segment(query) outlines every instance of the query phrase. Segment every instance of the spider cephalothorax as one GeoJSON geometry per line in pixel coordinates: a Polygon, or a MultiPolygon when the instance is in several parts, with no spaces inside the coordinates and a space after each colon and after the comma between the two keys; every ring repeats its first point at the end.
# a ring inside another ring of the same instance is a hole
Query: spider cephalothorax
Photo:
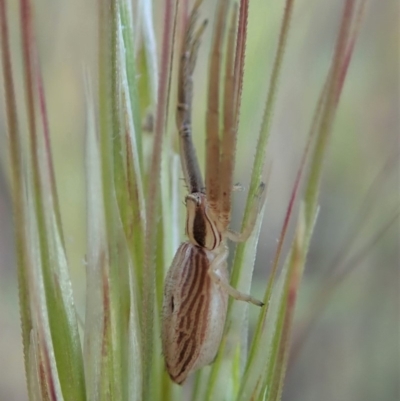
{"type": "Polygon", "coordinates": [[[221,244],[222,236],[218,226],[218,220],[215,214],[209,206],[207,200],[206,195],[201,193],[195,193],[187,195],[186,200],[187,215],[186,224],[186,233],[191,243],[209,250],[214,250],[221,244]]]}

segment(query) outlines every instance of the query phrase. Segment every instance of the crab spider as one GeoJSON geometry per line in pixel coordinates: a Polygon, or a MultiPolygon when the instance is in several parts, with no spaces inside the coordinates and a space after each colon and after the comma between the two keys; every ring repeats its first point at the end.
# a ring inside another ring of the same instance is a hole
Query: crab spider
{"type": "MultiPolygon", "coordinates": [[[[206,25],[206,21],[195,31],[201,0],[197,0],[189,20],[181,53],[178,82],[178,102],[176,114],[176,121],[179,135],[181,162],[188,191],[185,201],[187,213],[186,224],[186,233],[188,241],[180,245],[166,277],[162,313],[162,347],[168,372],[172,380],[181,385],[190,373],[212,362],[216,356],[222,336],[227,312],[228,296],[262,306],[262,302],[230,286],[227,265],[228,248],[227,239],[237,242],[245,242],[252,232],[259,211],[264,185],[260,185],[248,224],[240,234],[229,229],[231,210],[231,193],[234,187],[233,176],[236,142],[236,134],[233,110],[235,106],[233,76],[228,70],[225,85],[224,130],[221,142],[219,138],[219,94],[220,44],[218,38],[214,43],[210,67],[209,98],[207,116],[207,147],[205,185],[203,181],[192,139],[191,114],[193,89],[192,75],[194,70],[201,37],[206,25]]],[[[232,66],[235,40],[234,22],[228,37],[227,64],[232,66]]],[[[221,14],[218,26],[223,30],[221,14]]]]}

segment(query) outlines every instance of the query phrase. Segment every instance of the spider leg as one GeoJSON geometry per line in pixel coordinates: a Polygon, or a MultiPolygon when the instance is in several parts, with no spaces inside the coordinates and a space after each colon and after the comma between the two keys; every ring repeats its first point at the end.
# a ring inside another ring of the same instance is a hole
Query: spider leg
{"type": "Polygon", "coordinates": [[[265,304],[248,294],[243,293],[231,286],[227,279],[227,275],[222,275],[218,272],[226,268],[226,260],[228,255],[228,251],[225,245],[221,247],[224,248],[220,251],[210,265],[209,269],[209,273],[211,278],[214,283],[218,285],[228,294],[232,297],[237,300],[248,302],[258,306],[262,306],[265,304]]]}
{"type": "Polygon", "coordinates": [[[258,216],[263,204],[265,200],[266,195],[265,184],[261,183],[258,190],[251,209],[248,221],[246,225],[240,233],[234,231],[229,229],[225,231],[225,236],[234,242],[245,242],[250,236],[254,228],[258,216]]]}
{"type": "Polygon", "coordinates": [[[196,192],[200,192],[204,185],[192,137],[192,125],[191,116],[193,92],[193,74],[196,62],[201,35],[204,31],[207,22],[205,20],[196,32],[194,28],[198,18],[198,8],[203,0],[198,0],[195,5],[186,29],[185,40],[182,48],[180,60],[178,82],[178,96],[176,114],[176,122],[180,137],[180,151],[182,168],[184,173],[186,183],[191,193],[196,192]]]}

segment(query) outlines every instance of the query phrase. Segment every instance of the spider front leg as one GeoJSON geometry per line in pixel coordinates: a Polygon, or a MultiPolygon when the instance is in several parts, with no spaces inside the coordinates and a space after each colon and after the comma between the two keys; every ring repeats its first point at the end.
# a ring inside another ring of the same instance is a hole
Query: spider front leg
{"type": "Polygon", "coordinates": [[[178,102],[176,110],[176,122],[180,137],[180,148],[181,162],[186,184],[190,193],[202,191],[204,186],[192,138],[192,122],[191,118],[193,91],[193,75],[201,37],[207,24],[207,20],[195,31],[195,25],[198,18],[198,8],[203,0],[198,0],[195,5],[187,27],[186,34],[181,53],[178,80],[178,102]]]}
{"type": "Polygon", "coordinates": [[[250,215],[247,223],[243,230],[239,233],[229,229],[225,232],[225,236],[235,243],[241,242],[245,242],[250,236],[253,230],[257,220],[260,211],[265,200],[266,193],[265,188],[265,184],[262,182],[259,186],[258,190],[254,199],[252,207],[250,211],[250,215]]]}
{"type": "Polygon", "coordinates": [[[228,294],[237,300],[248,302],[260,307],[265,304],[248,294],[243,293],[231,286],[227,279],[227,274],[222,276],[219,272],[227,269],[226,261],[228,254],[228,250],[225,244],[221,244],[219,248],[212,253],[218,253],[214,259],[211,263],[209,269],[209,274],[213,282],[218,285],[228,294]]]}

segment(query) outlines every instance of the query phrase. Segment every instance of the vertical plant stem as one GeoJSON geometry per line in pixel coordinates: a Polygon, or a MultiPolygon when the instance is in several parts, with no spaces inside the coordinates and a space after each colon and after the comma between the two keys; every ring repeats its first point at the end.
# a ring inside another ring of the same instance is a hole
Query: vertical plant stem
{"type": "MultiPolygon", "coordinates": [[[[12,188],[14,228],[16,241],[17,271],[18,275],[19,297],[25,371],[29,373],[30,355],[29,351],[30,335],[32,328],[32,317],[29,302],[30,296],[28,274],[26,239],[26,231],[25,233],[26,219],[24,205],[22,162],[21,158],[22,154],[19,132],[15,94],[9,45],[9,39],[5,0],[0,0],[0,28],[1,36],[0,40],[3,70],[3,80],[5,96],[5,101],[7,121],[10,160],[12,179],[12,188]]],[[[30,375],[26,374],[29,389],[31,385],[30,380],[30,375]]]]}
{"type": "Polygon", "coordinates": [[[98,76],[99,82],[98,86],[99,102],[101,170],[106,232],[107,241],[109,250],[108,254],[109,258],[103,273],[105,324],[103,341],[105,348],[103,352],[102,389],[103,396],[108,394],[109,400],[120,400],[122,396],[122,391],[121,316],[118,240],[117,224],[118,220],[114,178],[115,166],[114,162],[115,150],[113,141],[119,134],[119,116],[118,73],[117,63],[118,53],[117,45],[118,35],[117,25],[118,17],[118,0],[99,0],[99,71],[98,76]]]}
{"type": "Polygon", "coordinates": [[[141,121],[140,116],[139,97],[136,79],[136,65],[134,43],[134,36],[132,22],[131,10],[128,4],[128,0],[122,0],[120,3],[120,8],[121,22],[123,27],[122,31],[125,48],[125,66],[128,84],[131,110],[134,127],[134,133],[136,140],[137,153],[139,158],[139,165],[141,171],[143,168],[142,135],[141,121]]]}
{"type": "Polygon", "coordinates": [[[354,0],[347,0],[343,10],[343,15],[332,63],[332,68],[323,109],[321,115],[320,123],[318,127],[319,134],[317,139],[310,169],[310,175],[305,192],[305,199],[306,209],[305,213],[307,228],[314,218],[317,207],[319,188],[322,172],[323,165],[325,158],[327,146],[337,106],[338,96],[340,90],[338,84],[343,63],[344,54],[352,20],[354,5],[354,0]]]}
{"type": "Polygon", "coordinates": [[[244,70],[247,35],[248,12],[249,4],[249,0],[241,0],[240,5],[239,19],[237,31],[237,39],[235,57],[234,74],[233,74],[236,80],[235,84],[235,88],[237,92],[236,97],[236,102],[234,112],[235,117],[236,115],[236,129],[238,128],[238,124],[239,120],[243,82],[244,70]]]}
{"type": "Polygon", "coordinates": [[[49,236],[51,228],[51,219],[55,213],[54,203],[49,205],[48,201],[51,196],[51,188],[49,193],[49,185],[41,170],[39,156],[42,146],[39,140],[36,124],[35,105],[35,78],[38,77],[36,61],[35,44],[30,0],[20,0],[20,18],[25,85],[26,103],[28,116],[29,144],[31,165],[28,170],[32,173],[32,184],[34,212],[36,218],[39,241],[39,252],[43,277],[43,287],[49,320],[51,336],[48,340],[53,342],[54,352],[60,382],[63,395],[66,400],[72,400],[85,399],[85,387],[83,377],[83,365],[78,333],[74,317],[70,312],[73,307],[72,298],[66,299],[66,291],[70,291],[68,279],[60,279],[61,274],[57,267],[53,266],[50,239],[54,242],[54,238],[49,236]]]}
{"type": "MultiPolygon", "coordinates": [[[[294,6],[294,0],[286,0],[285,8],[279,37],[277,51],[270,80],[270,85],[259,136],[256,149],[256,155],[254,161],[252,172],[251,179],[242,226],[245,227],[251,211],[252,202],[259,186],[265,162],[265,153],[269,137],[276,97],[284,54],[289,33],[290,23],[294,6]]],[[[234,287],[238,283],[243,259],[245,244],[239,244],[236,249],[234,264],[232,269],[231,282],[234,287]]]]}
{"type": "Polygon", "coordinates": [[[297,295],[302,275],[304,269],[305,259],[309,244],[311,235],[306,238],[306,229],[310,235],[313,228],[307,230],[304,219],[304,206],[300,208],[299,218],[294,240],[291,248],[291,252],[288,258],[289,267],[287,275],[285,278],[284,292],[280,301],[279,313],[279,317],[271,353],[267,373],[266,383],[268,388],[267,401],[277,401],[283,381],[285,375],[290,346],[289,342],[290,338],[297,295]]]}
{"type": "Polygon", "coordinates": [[[48,170],[49,174],[50,187],[52,202],[54,209],[57,227],[61,240],[64,250],[65,248],[65,244],[63,232],[62,227],[61,215],[56,184],[54,168],[53,161],[51,153],[50,132],[47,115],[47,110],[44,91],[42,75],[38,68],[36,72],[37,77],[38,93],[40,110],[42,118],[43,129],[43,133],[44,139],[48,170]]]}
{"type": "Polygon", "coordinates": [[[281,27],[278,43],[277,51],[270,80],[270,85],[261,126],[260,133],[256,149],[257,151],[254,162],[248,200],[245,213],[245,218],[247,217],[250,211],[251,201],[251,196],[256,193],[262,173],[265,160],[265,152],[269,137],[274,109],[277,95],[277,91],[282,67],[283,60],[289,33],[291,19],[293,12],[295,0],[286,0],[285,7],[281,27]]]}
{"type": "Polygon", "coordinates": [[[143,332],[143,365],[144,367],[143,400],[149,399],[151,382],[150,381],[151,368],[153,359],[153,352],[154,330],[153,322],[155,318],[154,310],[155,298],[155,265],[154,254],[156,241],[157,221],[157,209],[159,205],[160,175],[161,156],[163,137],[166,129],[169,88],[169,84],[171,72],[172,58],[175,6],[172,0],[166,0],[165,4],[163,37],[160,73],[158,91],[158,99],[152,157],[150,168],[147,202],[146,217],[145,258],[145,266],[143,276],[143,308],[142,312],[143,332]]]}

